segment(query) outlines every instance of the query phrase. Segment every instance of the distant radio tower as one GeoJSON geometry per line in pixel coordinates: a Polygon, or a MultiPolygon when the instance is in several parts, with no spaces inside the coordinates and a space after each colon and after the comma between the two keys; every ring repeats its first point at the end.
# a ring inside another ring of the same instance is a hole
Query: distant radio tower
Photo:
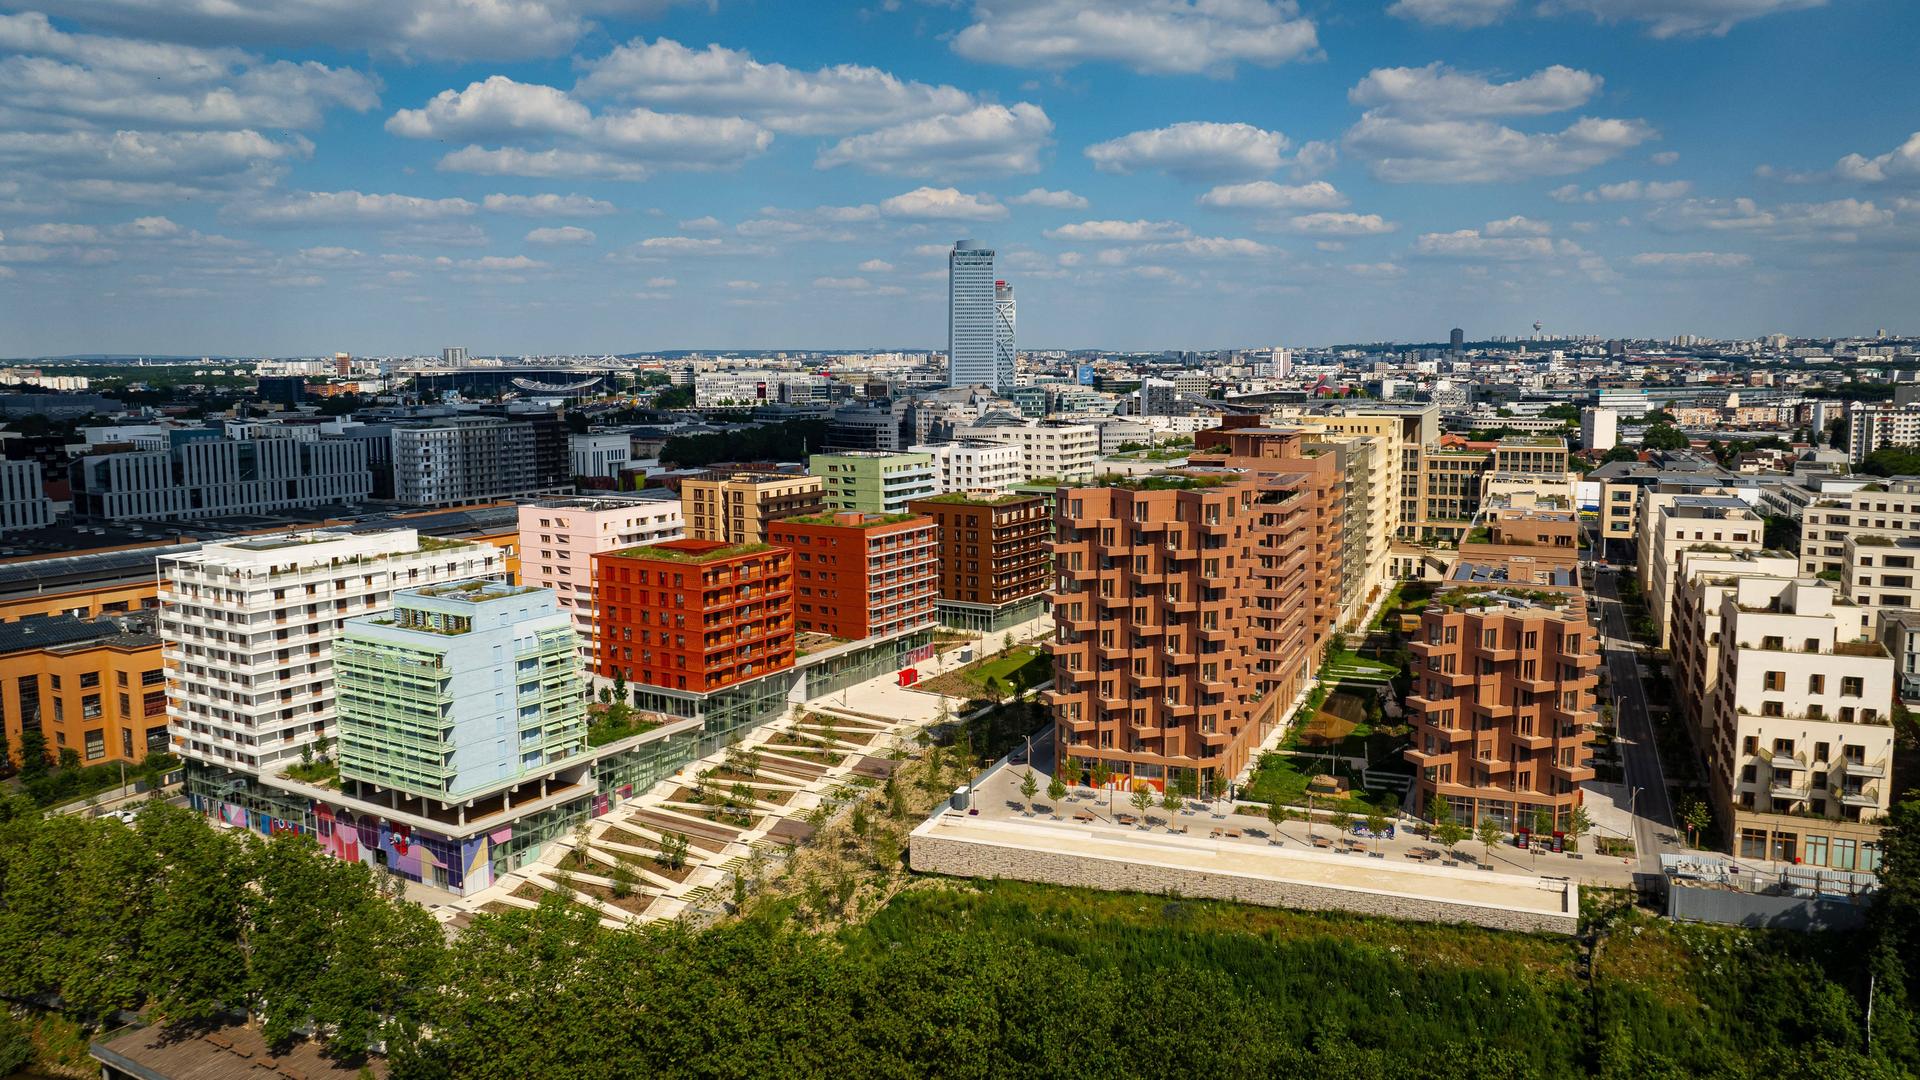
{"type": "Polygon", "coordinates": [[[1534,337],[1536,341],[1540,339],[1543,323],[1537,320],[1533,323],[1534,337]]]}

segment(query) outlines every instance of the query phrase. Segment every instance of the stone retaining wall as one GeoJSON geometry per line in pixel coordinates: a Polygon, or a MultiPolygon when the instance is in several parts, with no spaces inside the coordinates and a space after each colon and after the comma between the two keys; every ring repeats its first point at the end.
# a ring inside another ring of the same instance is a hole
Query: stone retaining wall
{"type": "Polygon", "coordinates": [[[1501,908],[1370,891],[1305,884],[1255,876],[1205,871],[1022,848],[917,832],[910,840],[909,861],[913,871],[976,878],[999,878],[1106,890],[1162,894],[1171,891],[1185,897],[1216,899],[1309,910],[1331,910],[1417,921],[1473,924],[1503,930],[1572,934],[1577,931],[1577,894],[1571,886],[1565,894],[1575,911],[1559,914],[1501,908]]]}

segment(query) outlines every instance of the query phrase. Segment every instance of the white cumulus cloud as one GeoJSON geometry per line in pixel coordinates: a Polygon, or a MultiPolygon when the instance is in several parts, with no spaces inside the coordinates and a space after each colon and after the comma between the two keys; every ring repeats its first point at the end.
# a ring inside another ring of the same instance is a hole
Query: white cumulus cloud
{"type": "Polygon", "coordinates": [[[1346,206],[1348,199],[1329,182],[1316,181],[1300,185],[1285,185],[1266,180],[1218,186],[1199,196],[1200,204],[1221,209],[1265,211],[1303,209],[1333,209],[1346,206]]]}
{"type": "Polygon", "coordinates": [[[525,236],[525,242],[546,245],[592,244],[597,237],[593,231],[575,226],[561,226],[559,227],[543,227],[530,230],[525,236]]]}
{"type": "Polygon", "coordinates": [[[883,200],[879,205],[880,211],[888,217],[916,220],[975,221],[999,220],[1009,215],[1006,207],[985,194],[967,194],[953,188],[922,187],[883,200]]]}
{"type": "Polygon", "coordinates": [[[1035,187],[1022,194],[1008,198],[1007,202],[1016,205],[1035,206],[1058,209],[1084,209],[1090,205],[1089,200],[1069,190],[1050,190],[1039,187],[1035,187]]]}
{"type": "Polygon", "coordinates": [[[1182,177],[1205,179],[1272,172],[1281,166],[1289,141],[1281,132],[1265,130],[1246,123],[1191,122],[1176,123],[1164,128],[1138,131],[1087,147],[1084,154],[1103,172],[1128,173],[1157,169],[1182,177]]]}
{"type": "Polygon", "coordinates": [[[1375,68],[1348,92],[1352,103],[1406,117],[1482,118],[1486,117],[1542,115],[1579,107],[1593,98],[1602,89],[1603,79],[1594,74],[1556,64],[1514,81],[1495,82],[1480,74],[1457,71],[1438,61],[1421,68],[1375,68]]]}
{"type": "Polygon", "coordinates": [[[1315,27],[1293,0],[1102,0],[1098,4],[1073,0],[977,0],[972,22],[953,38],[952,47],[959,54],[975,61],[1030,67],[1061,68],[1092,62],[1115,62],[1142,74],[1231,74],[1238,63],[1271,66],[1315,55],[1319,51],[1315,27]]]}
{"type": "Polygon", "coordinates": [[[1030,173],[1040,171],[1040,152],[1048,143],[1053,124],[1041,108],[1026,102],[1012,106],[984,105],[964,113],[923,118],[864,134],[851,136],[819,152],[815,167],[824,168],[852,165],[877,174],[914,176],[1030,173]]]}
{"type": "Polygon", "coordinates": [[[1586,191],[1573,184],[1565,185],[1549,192],[1550,197],[1561,203],[1591,203],[1637,201],[1665,201],[1685,197],[1693,189],[1690,181],[1649,181],[1631,180],[1612,184],[1603,184],[1586,191]]]}
{"type": "Polygon", "coordinates": [[[606,57],[589,63],[575,91],[588,97],[614,97],[692,113],[747,117],[777,132],[795,134],[833,134],[897,124],[923,117],[963,113],[977,104],[970,94],[950,86],[904,81],[878,68],[843,63],[810,71],[755,60],[749,53],[714,45],[698,51],[666,38],[650,43],[641,39],[614,48],[606,57]]]}

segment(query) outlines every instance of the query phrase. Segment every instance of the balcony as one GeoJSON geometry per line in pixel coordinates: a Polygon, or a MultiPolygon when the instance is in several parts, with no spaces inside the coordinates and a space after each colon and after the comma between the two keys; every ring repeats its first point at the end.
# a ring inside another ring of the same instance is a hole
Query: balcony
{"type": "Polygon", "coordinates": [[[1553,740],[1551,736],[1539,733],[1513,732],[1512,741],[1520,747],[1529,750],[1536,750],[1547,749],[1551,747],[1553,740]]]}
{"type": "Polygon", "coordinates": [[[1579,783],[1595,779],[1595,770],[1589,765],[1563,765],[1556,762],[1549,762],[1548,771],[1553,775],[1566,780],[1571,783],[1579,783]]]}
{"type": "Polygon", "coordinates": [[[1473,763],[1490,774],[1508,773],[1512,767],[1511,761],[1489,758],[1483,758],[1475,757],[1473,763]]]}
{"type": "Polygon", "coordinates": [[[1768,791],[1772,798],[1796,801],[1804,801],[1810,798],[1811,793],[1807,781],[1776,777],[1769,781],[1768,791]]]}
{"type": "Polygon", "coordinates": [[[1869,786],[1856,791],[1840,793],[1840,802],[1845,806],[1859,808],[1877,808],[1879,804],[1878,792],[1876,787],[1869,786]]]}
{"type": "Polygon", "coordinates": [[[1790,772],[1807,769],[1803,755],[1792,755],[1776,752],[1769,757],[1768,763],[1773,770],[1790,772]]]}
{"type": "Polygon", "coordinates": [[[1887,773],[1885,759],[1872,762],[1846,760],[1845,765],[1845,774],[1850,777],[1856,777],[1878,779],[1884,778],[1887,773]]]}

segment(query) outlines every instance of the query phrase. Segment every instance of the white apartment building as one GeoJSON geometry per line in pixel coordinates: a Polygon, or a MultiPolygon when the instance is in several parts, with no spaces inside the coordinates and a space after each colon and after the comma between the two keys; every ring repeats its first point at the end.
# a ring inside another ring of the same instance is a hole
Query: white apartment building
{"type": "Polygon", "coordinates": [[[1613,449],[1618,440],[1618,415],[1613,409],[1594,407],[1581,409],[1581,445],[1584,450],[1605,451],[1613,449]]]}
{"type": "Polygon", "coordinates": [[[254,439],[199,438],[179,443],[169,449],[91,455],[75,460],[70,471],[76,516],[106,520],[187,519],[261,513],[367,500],[374,484],[363,442],[333,437],[312,439],[277,436],[254,439]]]}
{"type": "Polygon", "coordinates": [[[1040,421],[1017,425],[979,425],[955,429],[955,440],[988,440],[1018,446],[1021,450],[1024,479],[1054,478],[1067,482],[1092,479],[1100,454],[1100,437],[1096,426],[1088,424],[1054,424],[1040,421]]]}
{"type": "Polygon", "coordinates": [[[51,500],[45,495],[40,464],[30,460],[0,461],[0,532],[42,528],[52,525],[54,518],[51,500]]]}
{"type": "Polygon", "coordinates": [[[1862,613],[1862,633],[1876,633],[1884,613],[1920,610],[1920,579],[1916,579],[1916,564],[1920,559],[1920,536],[1893,537],[1869,533],[1858,533],[1849,537],[1844,545],[1844,565],[1839,581],[1842,594],[1859,607],[1862,613]]]}
{"type": "Polygon", "coordinates": [[[749,408],[770,404],[806,404],[826,399],[826,379],[805,371],[731,370],[699,372],[694,378],[695,404],[701,408],[749,408]]]}
{"type": "Polygon", "coordinates": [[[301,750],[322,737],[335,738],[332,658],[333,640],[348,618],[390,611],[393,591],[456,580],[505,577],[504,555],[494,546],[424,537],[409,528],[357,534],[318,531],[206,545],[197,551],[159,558],[159,630],[167,676],[167,707],[173,751],[190,762],[265,777],[299,760],[301,750]]]}
{"type": "Polygon", "coordinates": [[[1720,554],[1762,550],[1764,546],[1764,523],[1743,500],[1731,495],[1704,495],[1650,490],[1643,494],[1639,542],[1639,580],[1649,615],[1658,626],[1658,647],[1667,648],[1671,637],[1673,596],[1679,574],[1681,553],[1691,549],[1720,554]]]}
{"type": "Polygon", "coordinates": [[[1894,732],[1891,723],[1895,670],[1893,659],[1879,642],[1852,638],[1857,621],[1831,586],[1814,578],[1740,577],[1733,591],[1721,598],[1719,673],[1712,702],[1714,739],[1708,746],[1709,786],[1737,856],[1852,871],[1873,871],[1879,867],[1879,823],[1891,805],[1894,732]]]}
{"type": "Polygon", "coordinates": [[[1007,491],[1026,478],[1023,451],[1017,445],[983,440],[964,442],[932,443],[913,445],[908,452],[928,455],[935,472],[936,494],[951,492],[1007,491]]]}
{"type": "Polygon", "coordinates": [[[1797,574],[1792,556],[1745,552],[1728,555],[1685,549],[1679,556],[1670,641],[1675,704],[1694,731],[1694,743],[1702,748],[1712,745],[1716,716],[1711,708],[1720,668],[1721,622],[1722,600],[1737,593],[1738,579],[1750,576],[1792,578],[1797,574]]]}
{"type": "Polygon", "coordinates": [[[632,441],[630,436],[623,432],[573,434],[569,436],[569,448],[572,474],[576,476],[607,478],[617,478],[622,470],[632,459],[632,441]]]}
{"type": "Polygon", "coordinates": [[[1869,483],[1850,491],[1836,491],[1829,488],[1803,510],[1799,570],[1806,575],[1832,574],[1845,571],[1846,543],[1853,536],[1872,535],[1889,537],[1920,536],[1920,480],[1897,479],[1879,483],[1869,483]]]}
{"type": "Polygon", "coordinates": [[[539,436],[530,422],[486,416],[449,418],[426,424],[396,426],[391,434],[395,500],[415,506],[455,506],[523,495],[564,493],[571,485],[554,485],[542,474],[538,458],[539,436]]]}
{"type": "Polygon", "coordinates": [[[1847,411],[1848,452],[1850,460],[1858,462],[1882,447],[1920,445],[1920,405],[1903,405],[1855,401],[1849,404],[1847,411]]]}
{"type": "Polygon", "coordinates": [[[570,614],[583,659],[591,660],[597,614],[596,589],[593,574],[594,553],[682,538],[686,535],[682,503],[678,497],[608,496],[545,500],[519,506],[518,513],[522,584],[554,590],[560,607],[570,614]]]}

